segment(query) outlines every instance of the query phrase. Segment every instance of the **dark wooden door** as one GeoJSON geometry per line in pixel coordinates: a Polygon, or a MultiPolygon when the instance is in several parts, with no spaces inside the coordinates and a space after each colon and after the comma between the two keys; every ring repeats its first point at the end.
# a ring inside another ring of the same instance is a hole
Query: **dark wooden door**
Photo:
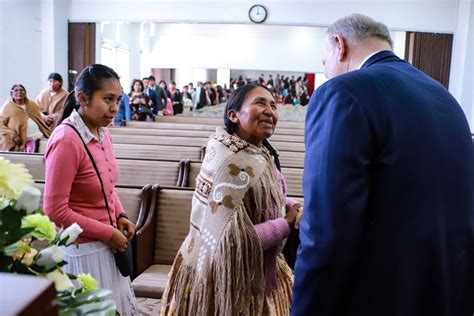
{"type": "Polygon", "coordinates": [[[453,34],[426,33],[417,32],[407,32],[405,55],[405,59],[417,68],[421,70],[448,88],[449,84],[450,67],[452,52],[453,38],[453,34]]]}
{"type": "Polygon", "coordinates": [[[71,91],[74,87],[74,81],[77,74],[86,66],[95,63],[95,55],[96,27],[96,23],[68,23],[68,70],[69,90],[71,91]]]}

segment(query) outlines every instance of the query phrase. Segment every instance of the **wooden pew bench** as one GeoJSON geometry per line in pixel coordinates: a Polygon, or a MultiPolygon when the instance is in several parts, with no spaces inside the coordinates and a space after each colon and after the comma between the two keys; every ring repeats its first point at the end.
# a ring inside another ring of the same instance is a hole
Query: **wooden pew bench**
{"type": "Polygon", "coordinates": [[[137,276],[133,281],[132,286],[137,297],[161,298],[167,282],[170,269],[176,255],[189,230],[189,223],[193,193],[192,189],[159,187],[155,201],[156,205],[149,214],[144,224],[141,229],[137,231],[136,238],[136,270],[137,276]]]}
{"type": "MultiPolygon", "coordinates": [[[[199,117],[172,116],[157,116],[154,123],[173,123],[196,124],[203,124],[214,125],[218,126],[223,125],[223,118],[199,117]]],[[[281,119],[278,123],[279,128],[298,129],[304,129],[304,122],[288,121],[281,121],[281,119]]]]}
{"type": "MultiPolygon", "coordinates": [[[[112,135],[112,139],[114,139],[116,135],[132,135],[163,136],[190,137],[193,138],[202,138],[207,139],[214,131],[202,131],[182,130],[176,129],[172,130],[145,128],[134,128],[128,127],[126,128],[111,128],[109,129],[112,135]]],[[[304,136],[292,135],[283,135],[275,134],[269,138],[270,141],[295,142],[304,143],[304,136]]]]}
{"type": "MultiPolygon", "coordinates": [[[[174,186],[179,185],[182,181],[184,161],[149,160],[123,159],[118,158],[117,163],[120,173],[117,185],[130,186],[143,186],[150,183],[162,183],[163,185],[174,186]]],[[[45,163],[44,156],[39,154],[4,152],[0,152],[0,155],[10,160],[14,163],[23,163],[32,175],[34,180],[45,180],[45,163]]]]}
{"type": "MultiPolygon", "coordinates": [[[[126,121],[124,126],[132,128],[158,129],[177,130],[186,130],[203,131],[207,131],[211,132],[215,131],[216,127],[223,127],[223,120],[215,124],[200,124],[197,122],[193,123],[189,123],[161,122],[157,125],[156,122],[130,121],[126,121]]],[[[275,135],[295,135],[304,136],[304,128],[301,127],[297,128],[289,128],[280,126],[281,121],[276,124],[275,135]]]]}
{"type": "MultiPolygon", "coordinates": [[[[139,136],[133,135],[123,135],[113,135],[114,146],[117,143],[137,144],[160,145],[167,145],[180,146],[201,147],[207,145],[207,138],[193,138],[187,137],[165,136],[155,136],[143,135],[139,136]]],[[[305,147],[304,143],[297,143],[282,141],[271,141],[272,145],[279,151],[286,151],[305,152],[305,147]]]]}
{"type": "MultiPolygon", "coordinates": [[[[142,226],[149,211],[153,196],[152,185],[147,185],[143,187],[129,186],[117,186],[116,191],[122,204],[124,209],[127,213],[130,219],[138,228],[142,226]]],[[[44,191],[44,181],[37,181],[32,185],[39,189],[43,193],[44,191]]],[[[40,200],[41,209],[43,204],[43,194],[40,200]]],[[[105,205],[104,210],[105,212],[105,205]]]]}
{"type": "MultiPolygon", "coordinates": [[[[114,143],[113,146],[116,157],[119,158],[161,160],[176,160],[187,159],[198,160],[202,159],[203,153],[203,147],[190,147],[182,146],[160,145],[146,145],[136,144],[114,143]]],[[[37,149],[38,153],[44,153],[47,145],[47,140],[41,140],[37,149]]]]}

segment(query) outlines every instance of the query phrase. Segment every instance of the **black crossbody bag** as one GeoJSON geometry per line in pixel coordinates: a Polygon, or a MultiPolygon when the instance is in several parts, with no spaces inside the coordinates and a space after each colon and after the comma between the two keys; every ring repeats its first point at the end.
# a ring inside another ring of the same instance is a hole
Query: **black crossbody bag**
{"type": "MultiPolygon", "coordinates": [[[[122,275],[126,277],[130,276],[132,272],[132,255],[130,242],[128,242],[125,251],[123,252],[117,250],[114,254],[115,262],[122,275]]],[[[81,140],[95,170],[101,185],[102,192],[105,203],[106,208],[109,218],[110,224],[115,228],[116,228],[113,223],[110,213],[109,207],[104,188],[98,169],[94,160],[90,152],[80,134],[76,128],[72,125],[67,123],[62,123],[72,128],[77,134],[81,140]]]]}

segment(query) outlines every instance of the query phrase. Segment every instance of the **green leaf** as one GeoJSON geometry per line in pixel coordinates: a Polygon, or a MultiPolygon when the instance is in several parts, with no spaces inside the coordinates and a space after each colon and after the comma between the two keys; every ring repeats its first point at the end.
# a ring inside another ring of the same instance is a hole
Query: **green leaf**
{"type": "Polygon", "coordinates": [[[73,307],[92,302],[97,301],[99,301],[112,294],[112,291],[111,291],[107,289],[99,289],[94,291],[83,293],[77,294],[75,298],[69,297],[71,298],[64,299],[64,301],[68,306],[73,307]]]}
{"type": "Polygon", "coordinates": [[[22,218],[21,213],[16,210],[11,206],[8,206],[3,209],[2,209],[1,213],[2,227],[4,231],[13,232],[20,229],[21,225],[21,220],[22,218]]]}
{"type": "Polygon", "coordinates": [[[111,316],[116,316],[116,305],[114,301],[110,300],[104,300],[106,301],[97,302],[81,305],[77,307],[60,310],[60,315],[90,315],[111,316]]]}
{"type": "Polygon", "coordinates": [[[67,273],[66,273],[69,278],[69,279],[73,280],[77,279],[77,276],[73,274],[67,273]]]}

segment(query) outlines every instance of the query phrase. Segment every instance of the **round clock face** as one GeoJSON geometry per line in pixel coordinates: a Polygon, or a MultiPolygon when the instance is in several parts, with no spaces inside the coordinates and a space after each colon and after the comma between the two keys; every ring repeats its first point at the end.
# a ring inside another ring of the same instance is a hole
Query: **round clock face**
{"type": "Polygon", "coordinates": [[[267,16],[267,11],[265,7],[261,5],[255,5],[251,7],[249,11],[249,17],[252,22],[256,23],[260,23],[264,22],[267,16]]]}

